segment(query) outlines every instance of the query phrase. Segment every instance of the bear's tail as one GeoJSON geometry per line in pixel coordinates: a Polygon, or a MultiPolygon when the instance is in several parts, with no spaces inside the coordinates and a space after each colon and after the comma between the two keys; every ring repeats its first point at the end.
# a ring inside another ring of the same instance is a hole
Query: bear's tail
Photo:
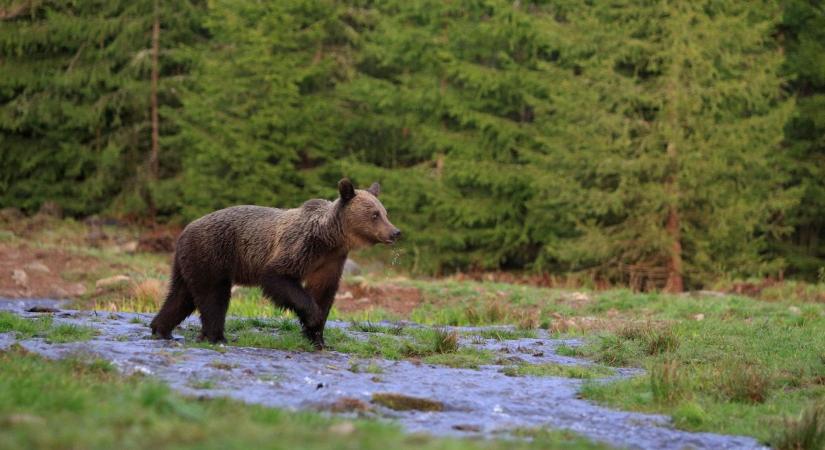
{"type": "Polygon", "coordinates": [[[186,285],[176,260],[173,264],[168,293],[163,305],[151,323],[152,335],[165,339],[172,339],[171,331],[195,310],[194,298],[186,285]]]}

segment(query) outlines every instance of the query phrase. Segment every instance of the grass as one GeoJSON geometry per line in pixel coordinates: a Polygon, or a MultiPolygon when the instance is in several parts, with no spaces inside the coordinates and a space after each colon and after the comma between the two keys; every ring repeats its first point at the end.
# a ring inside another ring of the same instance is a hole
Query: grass
{"type": "MultiPolygon", "coordinates": [[[[350,354],[362,358],[381,358],[395,360],[410,358],[425,358],[437,355],[454,354],[459,352],[458,336],[455,332],[440,328],[405,328],[398,332],[398,327],[370,327],[373,331],[363,338],[352,335],[341,329],[329,328],[325,331],[325,341],[329,350],[350,354]],[[381,333],[379,329],[386,330],[389,334],[381,333]]],[[[231,319],[227,321],[226,330],[228,345],[234,346],[267,348],[290,351],[312,351],[312,346],[302,334],[297,321],[288,318],[266,319],[255,318],[251,319],[231,319]]],[[[184,335],[189,345],[217,349],[221,347],[203,342],[194,342],[200,328],[194,326],[184,328],[184,335]]],[[[429,360],[434,364],[440,359],[429,360]]],[[[478,361],[467,361],[472,365],[478,361]]]]}
{"type": "Polygon", "coordinates": [[[499,341],[510,340],[514,340],[526,338],[536,338],[538,335],[536,331],[531,329],[519,329],[497,328],[489,328],[466,333],[467,335],[476,336],[486,339],[493,339],[499,341]]]}
{"type": "Polygon", "coordinates": [[[64,448],[106,449],[111,448],[132,449],[155,448],[184,449],[207,448],[235,449],[252,448],[302,448],[307,450],[333,448],[382,449],[386,448],[407,449],[495,450],[502,449],[597,449],[606,447],[586,441],[572,434],[547,432],[531,442],[496,441],[480,442],[470,440],[442,439],[401,433],[395,425],[367,420],[344,421],[309,412],[290,412],[222,399],[199,400],[178,395],[165,385],[141,376],[124,377],[117,374],[108,363],[77,359],[52,361],[27,353],[19,348],[0,353],[0,448],[59,449],[64,448]]]}
{"type": "Polygon", "coordinates": [[[825,403],[811,406],[803,411],[798,418],[789,418],[785,420],[784,428],[773,440],[774,447],[778,450],[791,450],[820,449],[825,448],[825,403]]]}
{"type": "Polygon", "coordinates": [[[553,363],[545,363],[541,364],[521,364],[504,368],[501,372],[509,376],[565,377],[566,378],[589,379],[603,378],[608,376],[615,375],[615,371],[607,367],[596,365],[589,366],[581,365],[565,365],[553,363]]]}
{"type": "Polygon", "coordinates": [[[361,373],[382,374],[384,371],[380,365],[374,361],[370,361],[366,363],[357,361],[352,361],[350,365],[349,370],[354,373],[361,373]]]}
{"type": "MultiPolygon", "coordinates": [[[[718,316],[700,321],[682,320],[673,324],[673,332],[678,338],[679,345],[651,345],[652,340],[629,334],[608,334],[593,338],[580,351],[598,361],[610,361],[647,367],[648,375],[607,384],[586,385],[583,396],[618,408],[671,414],[678,426],[687,429],[754,436],[772,445],[786,417],[794,416],[814,402],[825,400],[825,321],[821,312],[811,307],[802,319],[786,313],[787,307],[732,298],[720,300],[709,309],[718,311],[718,316]]],[[[677,300],[673,310],[687,306],[677,300]]],[[[671,315],[675,312],[664,310],[661,315],[671,315]]]]}
{"type": "Polygon", "coordinates": [[[45,336],[46,341],[50,343],[64,343],[91,340],[98,333],[94,328],[78,325],[65,323],[63,324],[54,325],[46,331],[45,336]]]}
{"type": "Polygon", "coordinates": [[[6,312],[0,312],[0,332],[14,332],[17,339],[28,339],[38,337],[44,338],[48,343],[65,343],[89,340],[97,334],[97,330],[91,327],[66,323],[55,324],[51,316],[47,316],[30,319],[24,318],[12,313],[6,312]]]}
{"type": "MultiPolygon", "coordinates": [[[[517,333],[533,333],[537,325],[558,336],[582,338],[584,346],[557,346],[558,355],[589,358],[602,365],[645,367],[646,375],[608,383],[585,383],[584,397],[618,408],[670,414],[678,427],[691,430],[750,435],[784,448],[816,448],[812,423],[822,423],[822,413],[809,413],[825,400],[825,284],[782,283],[769,286],[759,294],[762,301],[735,295],[688,295],[642,294],[619,289],[601,292],[552,289],[520,285],[450,279],[414,280],[397,278],[390,283],[419,289],[423,303],[402,318],[427,325],[518,325],[513,334],[484,331],[488,339],[516,338],[517,333]]],[[[80,304],[118,311],[156,312],[161,296],[151,289],[134,290],[131,286],[95,297],[94,279],[125,272],[137,281],[149,279],[165,280],[169,255],[127,254],[109,249],[90,249],[82,246],[83,225],[68,220],[66,225],[52,227],[31,235],[21,232],[7,243],[27,243],[34,248],[56,248],[94,258],[100,264],[63,274],[65,278],[84,282],[89,292],[80,304]]],[[[356,337],[331,329],[326,333],[330,348],[362,358],[417,359],[427,363],[466,367],[477,367],[494,362],[496,355],[458,346],[454,351],[445,335],[417,336],[411,329],[387,327],[374,323],[398,318],[394,313],[377,309],[344,314],[333,308],[332,318],[358,321],[353,327],[367,335],[356,337]],[[438,340],[448,345],[438,350],[438,340]]],[[[234,294],[229,310],[231,316],[261,318],[263,322],[240,322],[228,333],[233,345],[253,345],[295,350],[309,350],[290,315],[275,308],[254,288],[242,288],[234,294]]],[[[14,331],[20,336],[46,336],[47,318],[21,323],[0,314],[0,330],[14,331]]],[[[365,276],[363,282],[380,284],[388,281],[365,276]]]]}

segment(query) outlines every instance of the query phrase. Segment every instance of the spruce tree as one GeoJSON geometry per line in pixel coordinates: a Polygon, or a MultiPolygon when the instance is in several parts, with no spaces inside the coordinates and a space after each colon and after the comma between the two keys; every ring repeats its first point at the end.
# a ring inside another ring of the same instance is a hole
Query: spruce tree
{"type": "Polygon", "coordinates": [[[789,187],[801,190],[801,200],[787,215],[787,223],[794,227],[793,233],[787,238],[777,242],[778,251],[789,263],[788,275],[802,275],[809,279],[825,279],[825,57],[825,9],[814,2],[795,0],[786,0],[785,4],[780,39],[785,48],[786,57],[784,70],[790,80],[789,89],[796,97],[796,108],[785,130],[790,176],[789,187]]]}
{"type": "MultiPolygon", "coordinates": [[[[34,210],[45,200],[58,201],[69,214],[86,214],[107,208],[116,197],[130,204],[130,193],[140,192],[150,147],[150,113],[151,31],[154,14],[152,1],[146,0],[124,2],[84,0],[75,2],[4,2],[5,11],[15,12],[3,17],[0,29],[0,61],[3,75],[0,79],[0,148],[2,152],[0,204],[34,210]]],[[[161,56],[161,106],[175,106],[175,85],[186,70],[186,56],[176,52],[177,46],[198,37],[198,5],[187,1],[163,2],[160,18],[167,44],[161,56]]],[[[143,212],[139,199],[134,212],[143,212]]]]}
{"type": "MultiPolygon", "coordinates": [[[[782,56],[771,36],[775,29],[779,6],[772,1],[747,4],[732,2],[653,2],[644,6],[631,2],[596,6],[600,24],[614,39],[604,39],[598,51],[621,80],[599,84],[604,106],[621,111],[626,121],[611,133],[627,140],[625,149],[619,155],[596,148],[589,158],[592,164],[607,166],[587,181],[585,199],[611,206],[590,203],[583,207],[578,247],[593,248],[603,256],[601,270],[639,287],[663,287],[676,292],[686,283],[696,286],[722,274],[753,274],[776,270],[764,256],[767,238],[784,230],[772,220],[793,202],[792,193],[782,189],[784,175],[776,167],[782,130],[790,105],[782,96],[780,70],[782,56]]],[[[605,71],[596,75],[601,80],[611,80],[605,71]]]]}

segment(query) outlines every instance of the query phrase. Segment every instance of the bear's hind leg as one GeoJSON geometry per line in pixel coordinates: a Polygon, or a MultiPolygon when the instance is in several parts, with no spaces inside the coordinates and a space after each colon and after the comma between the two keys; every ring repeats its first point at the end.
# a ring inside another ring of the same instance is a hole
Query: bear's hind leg
{"type": "Polygon", "coordinates": [[[227,279],[209,287],[201,290],[195,293],[195,303],[200,313],[202,330],[198,340],[206,340],[212,343],[226,342],[224,334],[225,320],[231,294],[231,284],[227,279]]]}
{"type": "Polygon", "coordinates": [[[172,339],[171,331],[195,310],[195,306],[192,295],[189,291],[178,270],[173,267],[173,273],[170,283],[169,291],[163,305],[151,323],[150,327],[153,335],[164,339],[172,339]]]}

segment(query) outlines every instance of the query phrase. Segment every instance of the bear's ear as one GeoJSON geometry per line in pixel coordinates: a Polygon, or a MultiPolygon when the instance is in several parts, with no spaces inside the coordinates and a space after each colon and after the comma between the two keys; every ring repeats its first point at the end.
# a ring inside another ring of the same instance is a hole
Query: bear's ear
{"type": "Polygon", "coordinates": [[[370,193],[376,197],[378,197],[380,193],[380,185],[378,182],[374,182],[366,191],[370,193]]]}
{"type": "Polygon", "coordinates": [[[338,183],[339,195],[343,202],[346,202],[350,200],[355,197],[355,190],[351,182],[348,178],[342,178],[338,183]]]}

